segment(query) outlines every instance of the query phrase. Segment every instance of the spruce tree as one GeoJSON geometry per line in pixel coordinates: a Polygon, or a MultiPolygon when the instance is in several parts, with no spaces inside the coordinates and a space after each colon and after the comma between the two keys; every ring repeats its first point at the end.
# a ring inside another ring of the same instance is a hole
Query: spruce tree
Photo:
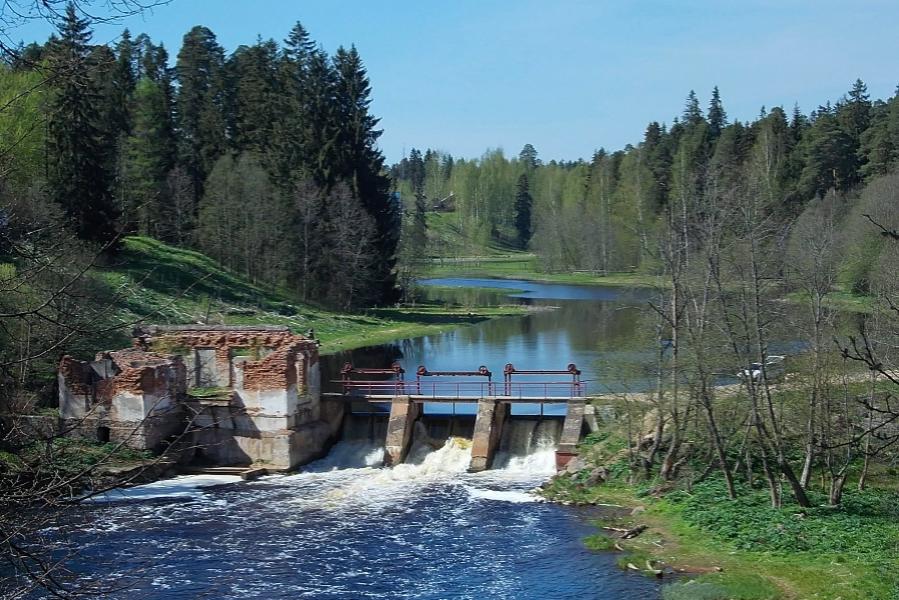
{"type": "Polygon", "coordinates": [[[870,127],[862,134],[860,152],[865,160],[861,171],[866,179],[887,174],[899,163],[899,94],[886,104],[877,108],[870,127]]]}
{"type": "Polygon", "coordinates": [[[697,125],[703,121],[703,116],[697,96],[694,90],[691,90],[688,95],[683,112],[683,124],[687,126],[693,126],[697,125]]]}
{"type": "Polygon", "coordinates": [[[709,133],[711,138],[714,140],[718,138],[724,128],[727,124],[727,116],[720,98],[718,87],[714,86],[708,112],[709,133]]]}
{"type": "Polygon", "coordinates": [[[239,152],[249,151],[261,156],[269,154],[277,116],[279,111],[278,101],[281,94],[278,77],[277,59],[278,49],[273,40],[258,41],[254,46],[240,46],[229,59],[228,64],[232,94],[231,105],[233,109],[230,140],[235,150],[239,152]]]}
{"type": "Polygon", "coordinates": [[[532,214],[533,200],[529,190],[529,184],[527,174],[523,173],[518,178],[514,209],[514,223],[517,234],[517,240],[519,248],[526,249],[531,238],[532,232],[532,214]]]}
{"type": "Polygon", "coordinates": [[[61,205],[67,218],[80,238],[104,244],[110,243],[117,235],[116,221],[118,216],[111,192],[112,177],[108,169],[108,157],[103,128],[95,121],[101,113],[100,99],[92,73],[89,22],[78,17],[74,4],[69,4],[59,30],[59,39],[54,42],[52,49],[52,68],[57,75],[54,80],[55,88],[49,112],[48,161],[49,185],[53,199],[61,205]]]}
{"type": "Polygon", "coordinates": [[[155,236],[165,240],[172,240],[177,237],[163,224],[171,221],[166,214],[169,210],[164,193],[168,173],[173,166],[170,114],[163,89],[160,84],[145,77],[137,83],[134,96],[133,131],[126,141],[123,160],[125,212],[126,222],[130,230],[155,236]]]}
{"type": "Polygon", "coordinates": [[[369,295],[383,302],[393,302],[398,296],[395,273],[396,253],[399,236],[401,210],[390,191],[390,181],[384,171],[384,158],[376,144],[382,132],[376,128],[379,120],[369,113],[371,86],[360,57],[354,46],[348,51],[340,47],[334,59],[336,77],[335,102],[337,109],[340,147],[338,166],[339,179],[346,182],[364,210],[373,218],[376,234],[373,246],[377,254],[377,261],[371,269],[375,293],[369,295]]]}
{"type": "Polygon", "coordinates": [[[179,133],[179,161],[192,177],[196,192],[200,194],[206,177],[218,159],[226,151],[226,139],[224,53],[212,31],[205,27],[196,26],[185,35],[176,63],[176,72],[179,85],[176,101],[177,125],[179,133]]]}
{"type": "Polygon", "coordinates": [[[277,59],[277,77],[279,92],[275,99],[274,129],[270,142],[274,166],[273,174],[278,185],[288,193],[298,177],[305,160],[305,150],[308,145],[307,131],[304,127],[305,123],[314,117],[309,111],[308,83],[311,57],[315,52],[315,46],[302,24],[297,21],[284,43],[284,47],[277,59]]]}

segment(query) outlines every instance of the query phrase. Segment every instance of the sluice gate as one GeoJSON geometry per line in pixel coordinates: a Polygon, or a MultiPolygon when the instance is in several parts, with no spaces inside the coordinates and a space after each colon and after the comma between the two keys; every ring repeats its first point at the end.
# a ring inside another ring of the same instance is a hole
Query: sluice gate
{"type": "Polygon", "coordinates": [[[564,370],[517,370],[511,363],[504,366],[502,382],[494,382],[491,371],[484,366],[472,371],[432,371],[423,366],[417,368],[415,380],[405,380],[405,369],[397,363],[386,369],[358,369],[347,363],[341,371],[342,392],[337,394],[353,406],[368,405],[369,409],[361,414],[382,414],[387,416],[385,440],[384,465],[391,466],[403,463],[408,453],[414,436],[415,426],[423,417],[426,405],[451,405],[454,417],[458,404],[475,410],[469,471],[476,472],[491,468],[503,438],[504,429],[512,418],[512,405],[534,405],[539,407],[539,416],[543,418],[545,405],[565,405],[564,415],[555,416],[564,419],[556,447],[556,467],[562,470],[577,453],[577,445],[580,439],[588,410],[583,383],[576,365],[570,363],[564,370]],[[532,377],[549,375],[566,376],[565,381],[517,380],[516,375],[532,377]]]}

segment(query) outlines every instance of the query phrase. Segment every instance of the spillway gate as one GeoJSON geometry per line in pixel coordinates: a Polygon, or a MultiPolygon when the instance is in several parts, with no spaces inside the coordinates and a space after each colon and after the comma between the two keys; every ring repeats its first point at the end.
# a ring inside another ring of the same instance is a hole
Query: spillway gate
{"type": "Polygon", "coordinates": [[[392,466],[403,462],[411,444],[415,422],[422,416],[425,403],[477,403],[469,471],[475,472],[490,469],[502,435],[503,427],[511,415],[510,405],[517,403],[540,404],[542,409],[543,404],[566,404],[566,409],[561,437],[556,449],[556,467],[562,470],[576,454],[587,407],[584,383],[581,379],[581,371],[571,362],[564,370],[540,369],[518,370],[509,362],[503,367],[503,381],[494,381],[492,372],[485,366],[469,371],[430,370],[423,365],[417,368],[414,379],[407,380],[405,369],[397,363],[386,369],[358,368],[348,363],[341,369],[341,395],[345,400],[378,403],[391,403],[385,443],[384,465],[392,466]],[[521,380],[517,376],[534,377],[552,376],[546,380],[521,380]]]}

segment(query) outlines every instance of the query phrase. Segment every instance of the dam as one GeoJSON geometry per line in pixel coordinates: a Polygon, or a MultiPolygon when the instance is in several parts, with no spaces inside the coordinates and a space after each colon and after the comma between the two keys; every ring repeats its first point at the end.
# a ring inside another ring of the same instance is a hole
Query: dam
{"type": "MultiPolygon", "coordinates": [[[[563,369],[519,369],[506,362],[502,382],[493,382],[493,374],[485,365],[473,370],[432,370],[419,365],[414,380],[405,381],[405,370],[397,363],[388,368],[358,368],[348,363],[341,369],[340,392],[322,392],[319,356],[315,340],[276,326],[231,326],[185,325],[177,326],[145,326],[134,331],[133,348],[99,353],[92,362],[63,357],[59,369],[59,406],[68,435],[122,443],[137,449],[165,452],[183,466],[240,467],[278,471],[292,470],[323,456],[340,437],[342,423],[359,403],[367,405],[363,412],[386,419],[383,463],[388,468],[406,461],[417,424],[439,418],[442,410],[425,410],[428,406],[446,407],[473,415],[465,433],[472,441],[469,471],[476,472],[491,469],[507,423],[514,420],[512,405],[538,406],[540,417],[563,418],[556,438],[555,465],[562,470],[575,455],[589,409],[580,370],[572,363],[563,369]],[[564,415],[545,410],[546,405],[564,407],[564,415]]],[[[453,435],[453,420],[444,440],[453,435]]]]}
{"type": "Polygon", "coordinates": [[[555,453],[556,468],[562,470],[577,453],[577,446],[585,426],[585,416],[593,412],[586,400],[580,370],[572,362],[564,369],[516,369],[512,363],[505,363],[502,384],[493,382],[493,373],[484,365],[469,371],[430,370],[422,365],[417,368],[415,380],[406,382],[404,369],[397,363],[388,368],[357,368],[347,362],[341,370],[341,392],[324,394],[354,404],[367,403],[371,406],[365,411],[372,419],[379,414],[377,407],[389,406],[384,437],[384,466],[392,466],[404,462],[411,444],[416,425],[423,420],[439,419],[440,415],[452,417],[447,437],[452,434],[457,419],[456,410],[460,406],[474,410],[473,420],[463,436],[472,439],[470,473],[490,469],[502,441],[504,428],[514,419],[511,409],[512,404],[539,406],[540,418],[562,418],[555,453]],[[516,381],[515,376],[568,377],[568,381],[544,380],[516,381]],[[425,419],[425,405],[452,406],[452,414],[437,410],[425,419]],[[564,406],[564,415],[545,415],[545,404],[564,406]]]}

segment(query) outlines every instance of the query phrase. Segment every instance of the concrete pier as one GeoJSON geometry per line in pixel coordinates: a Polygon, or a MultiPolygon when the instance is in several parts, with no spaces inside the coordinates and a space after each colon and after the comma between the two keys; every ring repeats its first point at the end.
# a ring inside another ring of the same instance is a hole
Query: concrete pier
{"type": "Polygon", "coordinates": [[[400,464],[404,461],[410,445],[415,422],[421,414],[422,404],[413,402],[409,396],[398,396],[393,398],[387,429],[387,435],[385,444],[384,465],[390,467],[400,464]]]}
{"type": "Polygon", "coordinates": [[[556,453],[556,465],[557,469],[561,470],[565,468],[570,460],[578,454],[576,447],[579,441],[584,421],[585,409],[585,403],[584,399],[578,398],[572,398],[567,405],[567,411],[564,423],[561,438],[556,453]]]}
{"type": "Polygon", "coordinates": [[[470,472],[477,472],[489,469],[492,465],[495,452],[501,440],[503,426],[509,411],[509,405],[501,402],[496,399],[491,398],[478,400],[478,410],[475,422],[471,453],[470,472]]]}

